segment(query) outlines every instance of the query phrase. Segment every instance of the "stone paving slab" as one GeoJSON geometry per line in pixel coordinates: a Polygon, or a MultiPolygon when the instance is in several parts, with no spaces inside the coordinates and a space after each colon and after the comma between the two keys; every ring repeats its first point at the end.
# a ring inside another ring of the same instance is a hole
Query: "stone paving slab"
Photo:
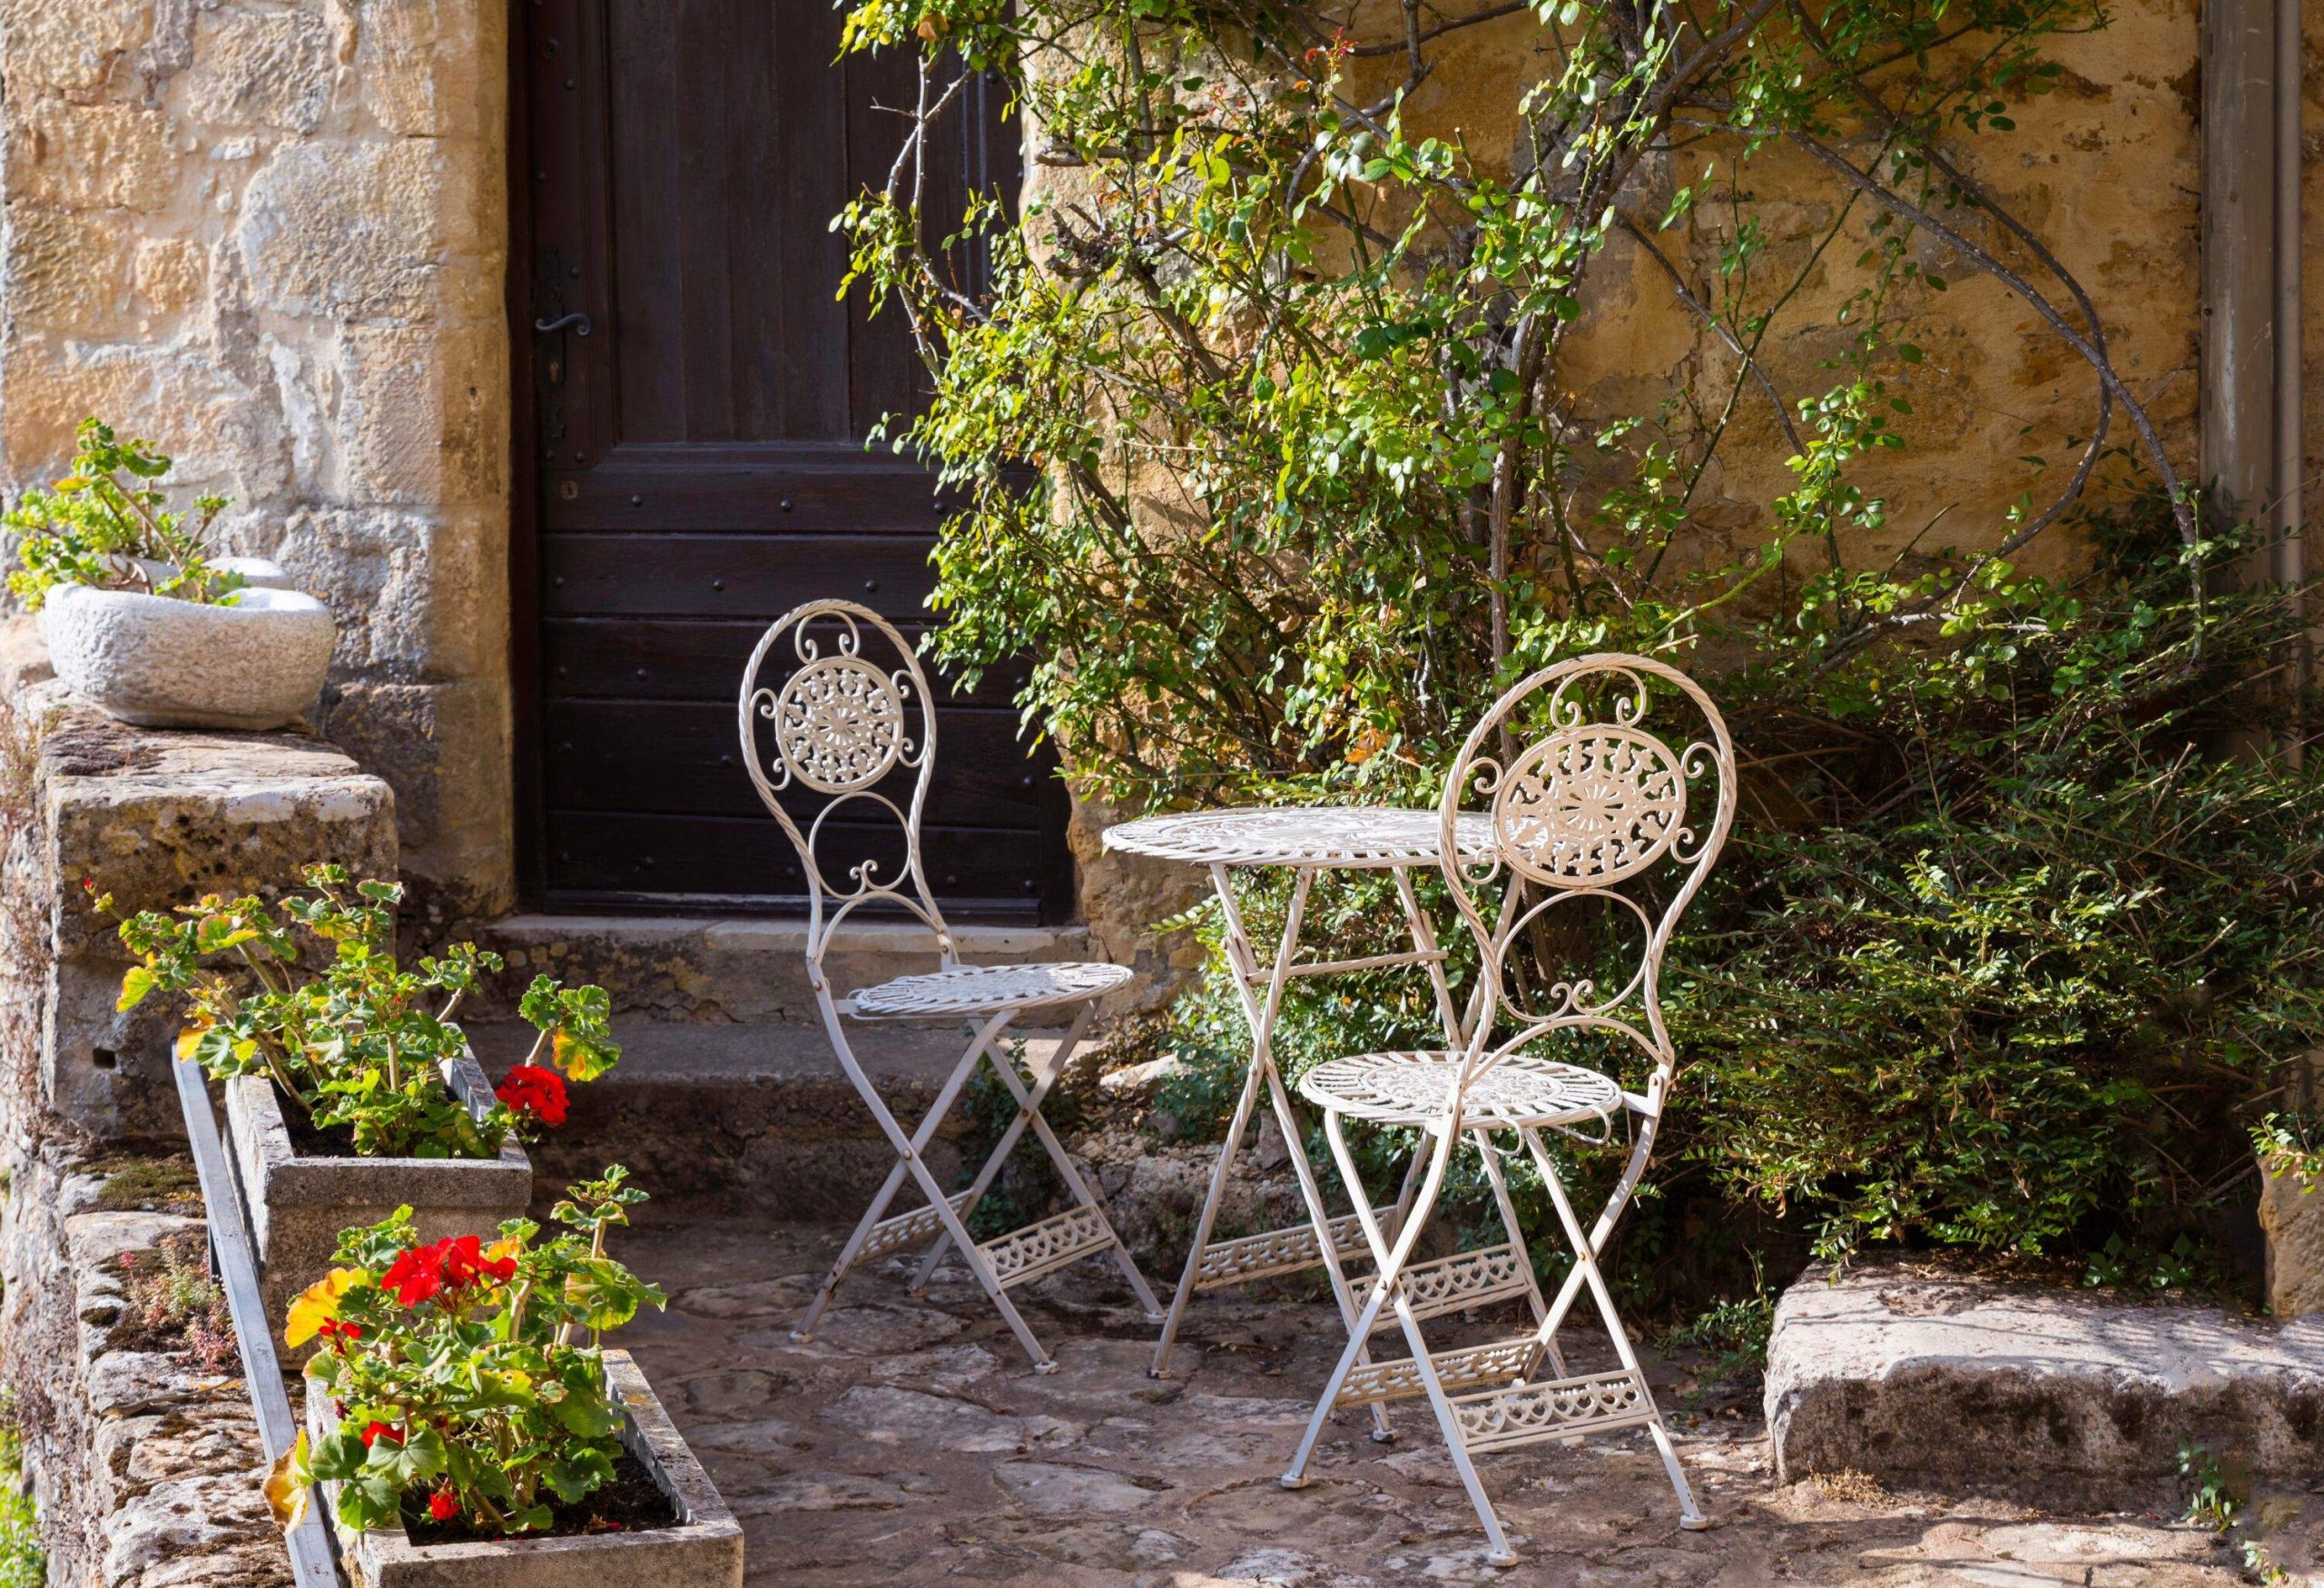
{"type": "Polygon", "coordinates": [[[2046,1483],[2101,1504],[2136,1504],[2174,1490],[2182,1443],[2201,1444],[2215,1456],[2288,1482],[2324,1476],[2324,1317],[2283,1324],[2210,1306],[2125,1301],[2103,1293],[2001,1282],[1937,1267],[1891,1261],[1856,1263],[1838,1280],[1814,1267],[1785,1294],[1776,1313],[1765,1398],[1778,1475],[1787,1478],[1852,1468],[1890,1482],[1940,1484],[2046,1483]]]}
{"type": "MultiPolygon", "coordinates": [[[[1653,1358],[1649,1372],[1666,1405],[1682,1406],[1680,1444],[1714,1528],[1685,1534],[1649,1442],[1639,1433],[1489,1456],[1480,1464],[1524,1561],[1510,1573],[1484,1565],[1482,1538],[1425,1413],[1413,1402],[1395,1408],[1403,1438],[1379,1446],[1357,1416],[1342,1416],[1325,1439],[1310,1488],[1287,1494],[1275,1484],[1335,1349],[1336,1323],[1327,1305],[1212,1295],[1197,1305],[1170,1383],[1146,1378],[1152,1334],[1108,1267],[1087,1262],[1013,1293],[1061,1363],[1056,1375],[1034,1376],[995,1315],[958,1268],[944,1270],[925,1302],[905,1297],[901,1265],[852,1278],[811,1344],[793,1345],[787,1331],[844,1234],[839,1227],[683,1221],[631,1231],[623,1256],[673,1294],[669,1312],[644,1319],[624,1335],[747,1530],[750,1583],[794,1588],[878,1588],[960,1581],[1101,1588],[1362,1588],[1414,1583],[1728,1586],[1780,1583],[2170,1588],[2245,1580],[2214,1539],[2156,1512],[2083,1515],[2049,1512],[2023,1498],[1961,1500],[1887,1489],[1858,1475],[1777,1485],[1763,1424],[1724,1396],[1698,1399],[1684,1365],[1653,1358]]],[[[2280,1563],[2309,1572],[2324,1501],[2266,1493],[2255,1504],[2280,1563]]],[[[1508,1322],[1445,1320],[1448,1339],[1505,1335],[1508,1322]]]]}

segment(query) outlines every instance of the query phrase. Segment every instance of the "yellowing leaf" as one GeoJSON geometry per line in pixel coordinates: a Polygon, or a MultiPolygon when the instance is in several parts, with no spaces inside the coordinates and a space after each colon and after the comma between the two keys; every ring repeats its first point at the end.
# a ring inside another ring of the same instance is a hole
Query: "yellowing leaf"
{"type": "Polygon", "coordinates": [[[571,1080],[584,1082],[596,1080],[612,1067],[618,1056],[618,1050],[603,1041],[575,1036],[560,1027],[554,1035],[552,1044],[552,1061],[571,1080]]]}
{"type": "Polygon", "coordinates": [[[272,1464],[262,1492],[271,1513],[286,1535],[295,1530],[304,1519],[311,1493],[308,1435],[303,1428],[298,1433],[294,1445],[272,1464]]]}
{"type": "Polygon", "coordinates": [[[523,1254],[524,1243],[516,1238],[502,1238],[486,1248],[483,1255],[485,1261],[491,1262],[517,1258],[523,1254]]]}
{"type": "Polygon", "coordinates": [[[288,1312],[284,1336],[286,1345],[294,1348],[315,1337],[323,1323],[337,1317],[340,1298],[359,1281],[369,1277],[362,1269],[342,1268],[332,1270],[328,1277],[310,1287],[293,1302],[288,1312]]]}

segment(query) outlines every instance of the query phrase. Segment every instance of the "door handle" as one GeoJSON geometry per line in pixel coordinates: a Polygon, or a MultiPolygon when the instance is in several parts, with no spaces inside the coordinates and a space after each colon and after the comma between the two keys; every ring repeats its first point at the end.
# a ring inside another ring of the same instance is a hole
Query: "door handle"
{"type": "Polygon", "coordinates": [[[537,333],[545,335],[563,331],[569,329],[578,337],[586,338],[591,334],[593,328],[590,319],[585,312],[572,311],[554,320],[545,318],[536,321],[534,328],[537,333]]]}

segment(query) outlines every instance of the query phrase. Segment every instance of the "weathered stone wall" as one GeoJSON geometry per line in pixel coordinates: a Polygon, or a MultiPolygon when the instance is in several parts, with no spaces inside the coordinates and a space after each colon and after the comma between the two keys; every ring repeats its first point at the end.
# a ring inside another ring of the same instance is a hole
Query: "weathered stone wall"
{"type": "Polygon", "coordinates": [[[48,1582],[57,1588],[276,1588],[292,1582],[286,1554],[259,1490],[266,1465],[247,1392],[237,1370],[210,1371],[184,1353],[114,1343],[125,1320],[122,1259],[151,1263],[162,1241],[202,1230],[201,1218],[135,1204],[117,1194],[124,1181],[62,1140],[38,1151],[8,1151],[9,1187],[0,1212],[0,1374],[13,1388],[48,1560],[48,1582]]]}
{"type": "Polygon", "coordinates": [[[507,656],[508,379],[504,303],[506,34],[500,0],[0,0],[0,182],[7,220],[0,253],[0,483],[12,492],[60,472],[77,421],[94,413],[153,439],[178,459],[180,482],[234,498],[221,525],[232,549],[275,557],[335,611],[341,635],[320,728],[396,787],[406,869],[431,912],[466,914],[504,909],[513,897],[507,656]]]}

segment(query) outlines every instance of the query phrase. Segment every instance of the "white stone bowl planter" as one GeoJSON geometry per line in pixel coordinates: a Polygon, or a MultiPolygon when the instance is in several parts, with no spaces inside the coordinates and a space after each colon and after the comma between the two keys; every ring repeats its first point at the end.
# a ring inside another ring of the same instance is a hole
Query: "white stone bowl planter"
{"type": "Polygon", "coordinates": [[[324,685],[336,634],[328,607],[313,597],[282,587],[281,570],[258,559],[230,559],[231,567],[251,581],[231,606],[205,605],[139,592],[64,585],[48,592],[39,619],[57,676],[68,687],[115,717],[139,725],[264,730],[296,722],[315,701],[324,685]]]}
{"type": "MultiPolygon", "coordinates": [[[[279,1341],[290,1301],[329,1272],[341,1229],[377,1223],[409,1204],[422,1243],[470,1233],[490,1238],[503,1221],[527,1214],[533,1174],[527,1153],[512,1139],[494,1159],[306,1157],[296,1152],[272,1081],[264,1076],[238,1076],[225,1081],[225,1094],[230,1169],[255,1238],[263,1303],[279,1341]]],[[[491,1106],[492,1087],[471,1057],[452,1066],[452,1087],[479,1115],[491,1106]]]]}
{"type": "MultiPolygon", "coordinates": [[[[338,1483],[320,1484],[317,1497],[340,1540],[342,1562],[355,1588],[742,1588],[744,1534],[627,1352],[607,1349],[603,1356],[611,1397],[625,1410],[621,1442],[649,1471],[674,1504],[678,1520],[667,1528],[560,1537],[478,1541],[416,1547],[402,1529],[353,1530],[340,1525],[335,1514],[338,1483]]],[[[306,1402],[310,1436],[318,1445],[337,1428],[328,1397],[310,1384],[306,1402]]]]}

